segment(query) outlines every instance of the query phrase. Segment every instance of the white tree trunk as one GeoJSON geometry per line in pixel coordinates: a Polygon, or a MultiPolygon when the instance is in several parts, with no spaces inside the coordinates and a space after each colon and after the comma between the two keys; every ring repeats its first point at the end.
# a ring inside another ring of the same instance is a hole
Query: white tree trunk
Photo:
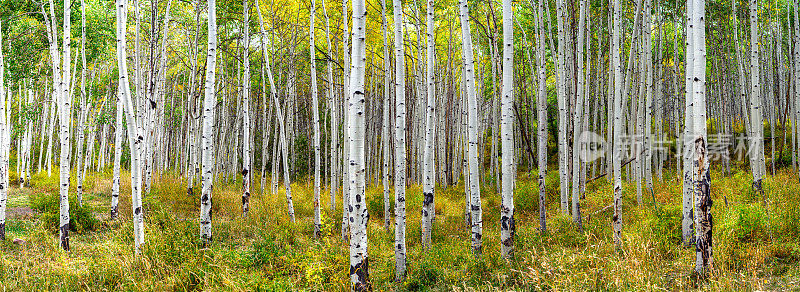
{"type": "Polygon", "coordinates": [[[134,101],[132,99],[128,77],[127,54],[125,49],[126,36],[125,36],[127,20],[127,0],[116,0],[117,9],[116,13],[117,17],[117,54],[119,77],[119,88],[121,99],[125,109],[131,160],[131,178],[132,204],[134,227],[135,251],[136,249],[137,255],[144,240],[144,226],[142,210],[142,197],[141,188],[142,182],[141,178],[140,157],[141,150],[144,139],[141,135],[141,130],[138,125],[134,101]]]}
{"type": "Polygon", "coordinates": [[[384,227],[388,233],[390,230],[391,217],[390,210],[390,188],[389,183],[391,175],[390,173],[391,147],[389,126],[391,91],[391,86],[390,59],[388,49],[388,38],[386,14],[386,0],[382,0],[381,12],[383,40],[384,72],[384,85],[383,118],[381,140],[383,151],[383,169],[382,167],[383,179],[384,207],[384,227]]]}
{"type": "Polygon", "coordinates": [[[243,6],[244,22],[244,51],[243,55],[244,69],[242,97],[242,106],[243,110],[242,119],[242,135],[243,139],[242,144],[242,168],[241,172],[243,177],[242,184],[243,189],[242,194],[242,207],[243,215],[247,216],[249,210],[250,194],[250,186],[252,171],[252,165],[251,161],[252,153],[251,145],[250,104],[250,61],[249,57],[250,39],[249,5],[248,0],[244,0],[243,6]]]}
{"type": "Polygon", "coordinates": [[[537,117],[538,143],[537,147],[538,165],[539,210],[540,231],[546,234],[546,192],[545,179],[547,171],[547,143],[548,139],[547,118],[547,98],[546,75],[546,69],[544,27],[542,19],[544,14],[543,1],[539,1],[538,6],[538,13],[536,13],[537,29],[537,63],[538,61],[537,72],[538,83],[537,92],[537,117]]]}
{"type": "MultiPolygon", "coordinates": [[[[338,148],[338,118],[337,120],[338,105],[334,96],[333,91],[334,84],[333,77],[333,62],[329,60],[327,63],[327,86],[326,91],[329,107],[331,112],[330,129],[331,142],[330,143],[330,207],[331,211],[335,210],[336,198],[339,186],[339,182],[338,171],[339,167],[338,148]]],[[[330,21],[324,0],[322,2],[323,12],[325,16],[326,41],[327,45],[327,55],[332,57],[332,47],[330,34],[330,21]]]]}
{"type": "MultiPolygon", "coordinates": [[[[6,138],[7,126],[5,118],[0,118],[0,241],[4,241],[6,237],[6,229],[5,231],[8,187],[7,181],[9,168],[8,158],[6,153],[10,146],[9,142],[6,138]]],[[[2,48],[3,40],[1,32],[0,35],[0,117],[6,117],[6,98],[4,81],[5,66],[2,48]]],[[[0,31],[2,31],[2,21],[0,21],[0,31]]]]}
{"type": "Polygon", "coordinates": [[[426,55],[427,59],[426,66],[427,100],[425,128],[425,147],[423,157],[423,200],[421,220],[422,234],[422,242],[423,248],[428,249],[431,247],[431,236],[435,214],[435,171],[434,142],[436,107],[436,90],[434,80],[435,61],[434,14],[434,0],[427,0],[427,51],[426,55]]]}
{"type": "Polygon", "coordinates": [[[504,258],[512,258],[514,254],[514,235],[516,229],[514,215],[514,198],[515,178],[516,174],[514,149],[515,145],[514,132],[514,113],[513,109],[514,99],[514,62],[513,51],[514,47],[513,13],[511,0],[503,0],[503,51],[502,82],[501,114],[500,118],[501,128],[501,142],[502,196],[500,226],[501,253],[504,258]]]}
{"type": "Polygon", "coordinates": [[[350,79],[349,103],[350,131],[349,180],[353,188],[350,193],[349,210],[349,216],[351,232],[350,247],[350,270],[351,288],[356,291],[370,291],[367,226],[369,216],[365,197],[366,193],[364,140],[365,134],[365,101],[366,41],[366,20],[367,14],[363,0],[352,0],[353,17],[352,30],[353,50],[352,67],[350,79]]]}
{"type": "Polygon", "coordinates": [[[588,7],[586,1],[582,0],[580,3],[579,27],[577,49],[577,70],[577,90],[576,107],[574,118],[572,162],[572,200],[571,209],[573,221],[577,226],[579,231],[583,231],[582,220],[580,210],[580,199],[581,195],[580,191],[581,177],[580,173],[582,168],[580,155],[582,146],[580,139],[583,130],[582,127],[583,122],[582,119],[584,103],[584,86],[588,79],[587,72],[590,72],[588,64],[591,64],[591,59],[584,63],[584,39],[586,15],[588,7]]]}
{"type": "Polygon", "coordinates": [[[467,138],[469,145],[468,153],[470,196],[470,211],[472,222],[472,248],[473,254],[477,257],[481,255],[482,251],[482,217],[481,202],[479,180],[478,147],[478,105],[475,87],[475,61],[473,55],[473,49],[469,17],[469,8],[466,0],[459,0],[460,14],[460,19],[462,30],[464,62],[465,68],[464,74],[465,74],[464,82],[466,83],[467,95],[468,117],[468,131],[467,138]]]}
{"type": "Polygon", "coordinates": [[[214,135],[216,105],[217,101],[215,85],[216,80],[217,44],[216,11],[216,0],[208,0],[208,49],[206,65],[205,95],[203,106],[202,158],[202,183],[200,217],[200,233],[204,246],[212,244],[212,195],[213,191],[214,149],[215,140],[214,135]]]}
{"type": "Polygon", "coordinates": [[[395,44],[395,164],[395,239],[394,243],[395,259],[395,282],[401,282],[405,278],[406,270],[406,201],[405,197],[406,187],[406,99],[405,76],[405,59],[403,29],[403,8],[401,0],[393,0],[395,44]]]}
{"type": "Polygon", "coordinates": [[[68,197],[70,168],[69,161],[70,148],[69,144],[70,140],[71,111],[70,78],[70,43],[71,39],[70,32],[70,11],[71,5],[70,0],[64,0],[63,35],[63,48],[59,51],[56,39],[58,38],[57,28],[55,28],[56,19],[54,10],[54,6],[51,0],[50,5],[51,19],[53,20],[50,46],[54,64],[53,68],[54,78],[58,83],[58,91],[60,122],[60,130],[61,150],[59,167],[60,169],[60,186],[59,190],[60,198],[60,210],[59,231],[60,245],[64,250],[69,251],[69,206],[68,197]],[[59,63],[57,60],[63,55],[63,60],[59,63]],[[63,70],[59,65],[64,63],[63,70]]]}
{"type": "Polygon", "coordinates": [[[620,142],[622,134],[622,74],[620,57],[621,53],[620,40],[621,14],[621,7],[620,0],[614,0],[614,8],[612,42],[612,47],[611,51],[612,57],[612,66],[614,70],[614,101],[613,148],[612,158],[613,170],[613,190],[614,194],[613,198],[614,212],[612,223],[615,243],[617,247],[621,247],[621,238],[622,222],[621,218],[622,206],[621,156],[622,152],[620,142]]]}
{"type": "MultiPolygon", "coordinates": [[[[692,136],[694,150],[693,165],[693,200],[695,210],[694,214],[696,254],[696,261],[695,272],[700,274],[705,272],[708,267],[713,263],[712,242],[712,236],[713,221],[710,209],[712,202],[710,194],[710,162],[707,158],[706,153],[707,144],[706,139],[706,66],[705,21],[705,0],[689,0],[694,2],[691,8],[687,13],[692,13],[693,24],[689,26],[693,31],[692,38],[687,41],[692,43],[693,55],[692,63],[686,65],[693,67],[692,72],[693,92],[687,99],[691,99],[695,104],[694,109],[695,113],[693,121],[686,120],[687,127],[693,127],[692,136]]],[[[756,5],[751,4],[751,9],[756,5]]]]}
{"type": "Polygon", "coordinates": [[[120,187],[120,175],[123,137],[122,136],[123,125],[122,122],[123,116],[122,91],[118,89],[116,107],[116,115],[114,131],[114,160],[113,179],[111,199],[111,219],[116,219],[118,216],[118,207],[120,187]]]}
{"type": "MultiPolygon", "coordinates": [[[[291,184],[288,167],[288,147],[286,139],[285,121],[280,105],[280,103],[275,92],[276,88],[271,69],[270,61],[268,57],[268,53],[267,44],[268,40],[266,36],[263,19],[263,15],[261,13],[259,1],[256,1],[257,10],[259,15],[259,20],[261,36],[261,46],[264,65],[266,68],[270,86],[270,90],[276,111],[276,115],[278,120],[279,132],[279,140],[282,150],[281,152],[283,160],[284,184],[286,191],[288,214],[293,222],[295,221],[295,217],[291,191],[291,184]]],[[[273,168],[274,173],[275,168],[273,168]]]]}
{"type": "Polygon", "coordinates": [[[751,59],[750,64],[750,84],[751,88],[750,95],[750,111],[751,129],[752,135],[750,139],[751,166],[753,174],[753,187],[755,191],[762,192],[762,187],[761,182],[765,173],[765,163],[763,149],[763,126],[761,102],[760,70],[759,59],[758,9],[758,0],[750,0],[750,36],[751,50],[750,55],[751,59]]]}
{"type": "Polygon", "coordinates": [[[315,22],[316,4],[315,0],[311,0],[311,8],[309,14],[309,31],[310,36],[309,41],[311,85],[313,119],[314,139],[313,145],[315,158],[314,159],[314,237],[319,239],[321,226],[320,202],[321,182],[321,166],[320,137],[320,122],[319,111],[318,92],[316,70],[316,57],[315,36],[314,32],[315,28],[315,22]]]}

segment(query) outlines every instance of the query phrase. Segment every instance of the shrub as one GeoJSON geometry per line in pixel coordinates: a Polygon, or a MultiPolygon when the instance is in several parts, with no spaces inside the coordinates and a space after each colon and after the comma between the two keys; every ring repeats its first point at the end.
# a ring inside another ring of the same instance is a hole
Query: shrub
{"type": "Polygon", "coordinates": [[[645,222],[646,229],[649,237],[654,243],[657,250],[660,254],[670,254],[671,248],[680,244],[682,240],[682,228],[681,224],[682,216],[682,210],[680,205],[665,205],[659,206],[656,211],[650,213],[645,222]]]}
{"type": "Polygon", "coordinates": [[[586,238],[583,233],[578,232],[577,226],[573,222],[572,218],[563,215],[559,215],[548,222],[548,231],[549,235],[548,240],[561,246],[568,247],[578,247],[586,244],[586,238]]]}
{"type": "Polygon", "coordinates": [[[748,205],[742,205],[732,206],[732,208],[728,215],[724,217],[724,220],[721,226],[722,230],[728,230],[731,232],[733,239],[739,242],[753,242],[761,240],[767,237],[767,229],[765,225],[765,217],[763,208],[757,204],[750,204],[748,205]]]}
{"type": "MultiPolygon", "coordinates": [[[[59,205],[60,196],[56,193],[45,193],[37,196],[31,196],[30,203],[31,208],[40,212],[40,221],[46,229],[54,233],[58,233],[60,208],[59,205]]],[[[100,228],[101,222],[95,217],[93,208],[88,205],[80,206],[74,196],[70,196],[69,200],[70,210],[70,230],[79,234],[96,230],[100,228]]]]}

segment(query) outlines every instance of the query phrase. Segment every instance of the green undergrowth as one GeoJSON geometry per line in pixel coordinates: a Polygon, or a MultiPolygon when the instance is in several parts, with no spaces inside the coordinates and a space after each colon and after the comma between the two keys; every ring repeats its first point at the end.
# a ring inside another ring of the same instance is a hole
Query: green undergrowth
{"type": "MultiPolygon", "coordinates": [[[[649,290],[767,290],[800,289],[800,190],[796,172],[786,170],[764,180],[764,194],[750,191],[750,176],[745,170],[712,178],[714,228],[714,265],[709,277],[697,281],[691,274],[695,256],[693,248],[684,248],[681,238],[681,184],[667,172],[661,181],[656,178],[652,194],[645,189],[639,206],[634,182],[623,183],[622,244],[616,247],[611,236],[611,187],[604,177],[589,183],[582,206],[584,232],[579,232],[570,215],[561,214],[557,172],[546,175],[547,233],[539,230],[539,192],[536,172],[519,174],[515,192],[516,248],[514,259],[506,261],[499,255],[499,197],[494,186],[482,186],[483,222],[483,254],[476,258],[471,252],[469,231],[465,229],[463,184],[436,189],[436,213],[432,247],[423,251],[420,241],[420,210],[422,197],[420,185],[407,188],[407,215],[408,272],[403,282],[394,282],[393,224],[384,228],[384,191],[381,185],[371,185],[367,190],[370,277],[375,290],[425,291],[436,290],[649,290]]],[[[330,208],[330,192],[322,189],[322,237],[313,239],[313,183],[309,180],[292,183],[296,220],[293,224],[286,211],[285,189],[272,194],[270,181],[262,194],[259,176],[254,178],[249,216],[242,216],[240,177],[214,186],[213,245],[203,248],[199,238],[199,185],[188,194],[186,180],[170,173],[154,177],[150,192],[145,194],[145,243],[138,255],[134,251],[130,204],[130,173],[122,173],[119,220],[108,219],[112,175],[107,171],[87,176],[83,206],[76,206],[73,183],[70,193],[71,227],[71,252],[63,252],[57,244],[58,178],[43,172],[35,175],[27,188],[12,187],[9,198],[10,215],[22,208],[32,209],[33,215],[25,217],[10,216],[7,225],[8,239],[0,243],[0,290],[123,290],[338,291],[348,290],[348,243],[341,238],[341,194],[337,195],[335,208],[330,208]],[[11,242],[15,237],[26,241],[20,245],[11,242]]],[[[389,188],[392,209],[394,190],[389,188]]]]}

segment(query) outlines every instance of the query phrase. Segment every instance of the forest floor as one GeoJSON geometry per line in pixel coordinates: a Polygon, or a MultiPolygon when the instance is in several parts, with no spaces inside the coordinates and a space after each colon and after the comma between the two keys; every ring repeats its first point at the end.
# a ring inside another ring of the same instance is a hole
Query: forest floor
{"type": "MultiPolygon", "coordinates": [[[[370,279],[375,290],[678,290],[800,290],[800,188],[796,171],[783,170],[765,180],[765,196],[751,192],[750,173],[741,170],[725,176],[715,171],[711,188],[714,201],[714,265],[709,277],[698,280],[692,276],[695,249],[680,246],[680,220],[681,184],[671,177],[655,181],[654,193],[644,192],[642,205],[637,205],[636,183],[624,184],[622,248],[617,251],[611,236],[611,207],[611,188],[605,178],[590,182],[583,205],[585,233],[578,233],[570,218],[560,215],[555,171],[548,176],[548,232],[542,235],[538,228],[538,199],[535,173],[519,173],[516,194],[516,257],[508,262],[499,257],[499,198],[494,187],[483,188],[484,254],[477,260],[470,252],[469,235],[464,226],[464,185],[436,190],[436,219],[431,250],[423,251],[420,244],[420,223],[421,187],[414,185],[407,190],[408,277],[401,283],[392,283],[394,270],[393,233],[384,229],[382,187],[375,184],[368,189],[370,279]]],[[[192,196],[186,195],[185,182],[173,174],[155,178],[151,192],[145,199],[145,242],[140,255],[134,254],[129,179],[122,179],[119,220],[109,220],[111,171],[87,177],[83,207],[78,207],[71,189],[72,215],[71,252],[64,252],[58,247],[55,223],[58,217],[57,175],[37,174],[25,189],[10,188],[7,241],[0,243],[0,290],[202,290],[269,291],[304,290],[344,291],[348,289],[348,247],[340,236],[341,209],[329,210],[329,192],[322,195],[324,237],[313,239],[313,186],[309,180],[292,184],[297,222],[292,224],[287,214],[284,193],[261,195],[259,179],[254,179],[250,216],[242,218],[239,181],[214,186],[213,246],[203,249],[199,243],[199,189],[192,196]]]]}

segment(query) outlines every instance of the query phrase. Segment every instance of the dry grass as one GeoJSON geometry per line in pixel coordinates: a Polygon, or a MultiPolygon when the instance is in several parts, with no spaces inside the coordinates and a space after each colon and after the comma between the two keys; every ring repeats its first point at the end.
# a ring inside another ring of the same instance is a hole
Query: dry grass
{"type": "MultiPolygon", "coordinates": [[[[765,181],[767,200],[749,191],[749,176],[745,171],[713,179],[715,266],[709,277],[698,281],[691,276],[695,253],[681,247],[675,236],[680,234],[680,187],[671,177],[657,183],[652,197],[646,194],[643,207],[636,205],[634,184],[625,184],[623,247],[616,249],[611,238],[610,210],[597,213],[585,225],[586,233],[576,233],[574,224],[558,210],[555,173],[548,176],[548,235],[538,232],[538,201],[535,174],[520,173],[517,186],[517,257],[509,263],[499,257],[499,196],[488,187],[483,190],[484,222],[484,255],[478,259],[472,257],[463,221],[463,185],[437,190],[434,244],[430,251],[420,250],[420,221],[421,189],[417,185],[408,188],[408,247],[409,273],[406,282],[393,284],[394,260],[392,247],[393,233],[384,229],[382,186],[371,186],[366,193],[371,218],[369,227],[371,279],[376,290],[731,290],[800,290],[800,189],[795,172],[784,171],[765,181]]],[[[72,252],[60,251],[54,234],[35,217],[8,222],[9,240],[0,244],[0,290],[229,290],[233,291],[348,290],[348,249],[340,237],[341,206],[330,211],[328,192],[322,194],[324,237],[313,240],[313,187],[306,182],[292,184],[297,221],[293,224],[288,217],[284,192],[260,194],[260,178],[254,178],[250,217],[241,217],[240,183],[216,183],[214,195],[214,245],[208,249],[199,246],[198,191],[188,196],[184,179],[169,173],[154,178],[152,189],[146,197],[146,244],[139,255],[133,254],[129,173],[122,173],[121,220],[109,221],[107,214],[111,185],[110,172],[87,177],[85,201],[103,221],[100,230],[71,235],[72,252]],[[16,237],[27,241],[22,246],[10,242],[16,237]]],[[[31,188],[11,190],[12,207],[23,207],[34,197],[56,192],[57,178],[41,174],[34,176],[31,188]]],[[[602,179],[591,183],[583,205],[584,213],[594,213],[612,202],[608,183],[602,179]]]]}

